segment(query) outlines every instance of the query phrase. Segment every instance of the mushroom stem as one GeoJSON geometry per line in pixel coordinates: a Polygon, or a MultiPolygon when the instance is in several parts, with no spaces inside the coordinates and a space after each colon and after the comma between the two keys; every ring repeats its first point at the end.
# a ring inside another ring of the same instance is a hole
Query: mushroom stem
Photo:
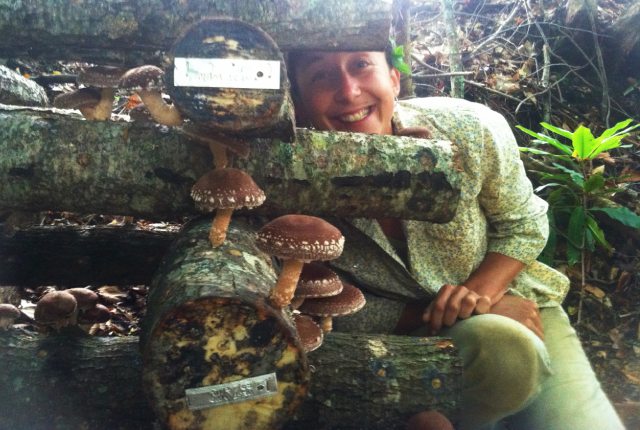
{"type": "Polygon", "coordinates": [[[294,259],[285,259],[283,265],[283,267],[276,284],[270,294],[270,298],[274,305],[279,308],[282,308],[288,305],[291,301],[295,291],[299,277],[303,267],[304,263],[303,261],[294,259]]]}
{"type": "Polygon", "coordinates": [[[321,320],[321,328],[324,334],[332,331],[332,316],[323,316],[321,320]]]}
{"type": "Polygon", "coordinates": [[[230,222],[233,211],[233,209],[221,209],[223,208],[217,210],[216,214],[213,220],[211,229],[209,233],[209,239],[212,247],[216,247],[221,246],[224,242],[226,237],[226,233],[230,222]]]}
{"type": "Polygon", "coordinates": [[[214,164],[215,168],[226,168],[228,164],[228,160],[227,151],[226,147],[212,140],[209,140],[209,147],[212,154],[214,158],[214,164]]]}
{"type": "Polygon", "coordinates": [[[100,92],[101,96],[100,100],[94,109],[93,119],[99,121],[104,121],[110,119],[113,108],[114,94],[114,88],[101,88],[100,92]]]}
{"type": "Polygon", "coordinates": [[[154,120],[159,123],[169,126],[177,126],[182,124],[182,118],[175,105],[168,105],[162,98],[160,91],[154,90],[138,90],[138,95],[149,111],[154,120]]]}

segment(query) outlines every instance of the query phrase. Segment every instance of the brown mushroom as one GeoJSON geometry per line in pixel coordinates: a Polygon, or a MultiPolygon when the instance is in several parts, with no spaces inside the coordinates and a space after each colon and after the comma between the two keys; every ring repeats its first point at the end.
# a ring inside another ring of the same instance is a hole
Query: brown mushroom
{"type": "Polygon", "coordinates": [[[0,306],[0,330],[8,330],[15,321],[20,315],[19,309],[15,306],[11,304],[2,303],[0,306]]]}
{"type": "Polygon", "coordinates": [[[80,71],[77,78],[78,83],[89,87],[98,88],[100,92],[100,100],[94,109],[94,119],[100,121],[108,120],[111,116],[113,106],[115,90],[118,86],[120,78],[123,72],[121,68],[108,66],[93,66],[80,71]]]}
{"type": "Polygon", "coordinates": [[[281,308],[289,304],[294,294],[304,263],[319,260],[330,260],[339,257],[343,250],[344,238],[339,230],[328,222],[316,217],[304,215],[286,215],[275,219],[263,226],[257,233],[256,245],[264,252],[283,259],[283,266],[277,282],[270,294],[270,298],[274,305],[281,308]]]}
{"type": "Polygon", "coordinates": [[[344,282],[342,292],[334,296],[324,298],[310,299],[306,299],[299,309],[301,313],[322,318],[321,327],[325,333],[332,330],[332,317],[349,315],[358,311],[367,303],[362,292],[354,286],[344,282]]]}
{"type": "Polygon", "coordinates": [[[321,346],[323,339],[323,332],[316,322],[309,316],[300,314],[294,314],[294,323],[303,348],[306,353],[313,351],[321,346]]]}
{"type": "Polygon", "coordinates": [[[154,120],[161,124],[169,126],[179,126],[182,122],[182,117],[180,113],[174,105],[167,104],[162,97],[162,93],[164,73],[159,67],[151,65],[144,65],[129,70],[122,75],[119,84],[121,88],[136,91],[142,101],[149,111],[154,120]]]}
{"type": "Polygon", "coordinates": [[[75,321],[77,313],[77,302],[74,296],[65,291],[52,291],[45,294],[37,303],[34,315],[36,320],[40,325],[59,330],[75,321]]]}
{"type": "Polygon", "coordinates": [[[316,262],[311,262],[304,265],[299,278],[295,293],[295,298],[317,298],[333,296],[339,294],[343,288],[343,283],[335,272],[323,264],[316,262]]]}
{"type": "Polygon", "coordinates": [[[78,90],[61,94],[55,97],[53,102],[53,106],[60,109],[78,109],[86,119],[91,120],[95,119],[95,108],[100,101],[100,92],[93,88],[82,88],[78,90]]]}
{"type": "Polygon", "coordinates": [[[198,209],[205,212],[216,212],[209,235],[210,242],[213,247],[217,247],[223,244],[231,217],[234,210],[246,207],[250,209],[261,205],[265,199],[264,193],[248,174],[238,169],[226,168],[213,170],[202,176],[192,188],[191,195],[198,209]]]}
{"type": "Polygon", "coordinates": [[[99,297],[97,293],[87,288],[71,288],[69,289],[63,290],[74,296],[76,300],[78,306],[78,310],[85,311],[95,307],[98,302],[99,297]]]}
{"type": "Polygon", "coordinates": [[[108,308],[101,304],[97,303],[91,308],[85,311],[79,316],[78,321],[79,324],[91,324],[102,323],[106,322],[111,318],[111,314],[108,308]]]}
{"type": "Polygon", "coordinates": [[[444,415],[437,411],[433,410],[426,410],[428,411],[423,411],[412,416],[407,423],[406,430],[454,430],[454,426],[444,415]]]}

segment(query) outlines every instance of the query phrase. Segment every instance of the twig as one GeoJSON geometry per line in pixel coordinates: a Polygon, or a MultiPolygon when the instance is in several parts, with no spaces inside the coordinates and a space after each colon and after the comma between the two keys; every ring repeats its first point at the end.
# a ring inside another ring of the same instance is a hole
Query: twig
{"type": "Polygon", "coordinates": [[[597,7],[595,0],[591,1],[592,8],[589,8],[589,12],[588,14],[593,33],[594,47],[598,64],[600,71],[599,75],[600,75],[602,86],[602,96],[601,107],[603,111],[604,119],[606,127],[610,128],[610,123],[609,123],[611,111],[611,107],[607,77],[602,54],[599,42],[594,14],[596,13],[597,7]]]}
{"type": "MultiPolygon", "coordinates": [[[[447,36],[449,51],[450,71],[455,72],[459,72],[463,70],[456,29],[457,29],[453,7],[453,0],[442,0],[443,14],[445,25],[445,31],[447,36]]],[[[451,76],[451,95],[455,98],[464,98],[464,79],[460,76],[451,76]]]]}
{"type": "Polygon", "coordinates": [[[466,76],[471,75],[475,72],[469,71],[465,72],[444,72],[433,74],[415,74],[414,73],[413,78],[427,78],[440,77],[461,76],[466,76]]]}
{"type": "Polygon", "coordinates": [[[479,50],[498,36],[503,30],[506,24],[510,22],[513,18],[518,10],[519,10],[518,5],[519,1],[514,5],[513,9],[507,18],[500,25],[496,31],[481,43],[473,49],[471,53],[474,54],[479,50]]]}
{"type": "Polygon", "coordinates": [[[487,91],[501,96],[517,102],[521,102],[523,101],[519,99],[510,95],[491,88],[479,83],[465,79],[464,82],[467,84],[481,88],[487,91]]]}

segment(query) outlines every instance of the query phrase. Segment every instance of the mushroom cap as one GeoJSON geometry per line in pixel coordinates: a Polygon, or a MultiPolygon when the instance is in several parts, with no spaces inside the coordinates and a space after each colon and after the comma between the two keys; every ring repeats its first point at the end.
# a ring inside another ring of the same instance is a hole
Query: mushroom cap
{"type": "Polygon", "coordinates": [[[217,209],[239,209],[243,207],[251,208],[259,206],[265,201],[265,194],[258,186],[249,175],[241,170],[232,168],[222,168],[210,171],[201,177],[193,186],[191,192],[191,196],[195,202],[198,209],[205,212],[211,212],[217,209]]]}
{"type": "Polygon", "coordinates": [[[162,89],[164,84],[164,71],[157,66],[149,65],[144,65],[126,71],[120,78],[119,85],[122,88],[132,90],[149,90],[153,89],[158,90],[162,89]]]}
{"type": "Polygon", "coordinates": [[[311,216],[294,214],[281,216],[264,225],[257,233],[256,246],[264,252],[285,259],[294,259],[306,261],[335,259],[341,255],[344,243],[344,237],[337,228],[320,218],[311,216]]]}
{"type": "Polygon", "coordinates": [[[123,69],[111,66],[93,66],[80,71],[77,78],[77,83],[85,85],[100,88],[117,88],[119,84],[121,76],[123,75],[123,69]]]}
{"type": "Polygon", "coordinates": [[[306,299],[298,310],[304,314],[323,317],[332,317],[348,315],[358,311],[367,303],[363,294],[358,288],[350,284],[344,283],[342,292],[338,295],[329,297],[312,299],[306,299]]]}
{"type": "Polygon", "coordinates": [[[63,290],[74,296],[78,305],[78,309],[83,310],[87,310],[91,308],[95,307],[98,302],[99,297],[97,293],[87,288],[70,288],[70,289],[63,290]]]}
{"type": "Polygon", "coordinates": [[[20,312],[18,308],[14,305],[5,303],[1,303],[0,306],[0,318],[4,318],[16,320],[20,315],[20,312]]]}
{"type": "Polygon", "coordinates": [[[308,353],[316,349],[321,346],[323,339],[323,332],[320,327],[310,316],[299,314],[294,314],[294,323],[303,347],[304,351],[308,353]]]}
{"type": "Polygon", "coordinates": [[[52,291],[47,293],[37,302],[35,312],[34,314],[36,321],[42,324],[48,324],[55,323],[73,316],[77,308],[77,301],[73,295],[65,291],[52,291]]]}
{"type": "Polygon", "coordinates": [[[83,312],[78,318],[78,322],[82,324],[88,324],[103,323],[108,321],[111,317],[109,309],[105,306],[101,304],[96,304],[95,306],[83,312]]]}
{"type": "Polygon", "coordinates": [[[323,264],[315,262],[311,262],[304,265],[296,288],[295,295],[296,298],[315,298],[333,296],[339,294],[343,288],[343,283],[335,272],[323,264]]]}
{"type": "Polygon", "coordinates": [[[82,88],[78,90],[61,94],[55,97],[53,103],[54,107],[62,109],[76,109],[89,106],[94,106],[101,100],[100,92],[94,88],[82,88]]]}

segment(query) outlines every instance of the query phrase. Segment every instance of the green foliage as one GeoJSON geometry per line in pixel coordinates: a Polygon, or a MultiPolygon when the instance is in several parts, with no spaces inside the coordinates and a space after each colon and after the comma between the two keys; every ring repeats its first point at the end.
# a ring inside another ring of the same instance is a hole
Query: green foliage
{"type": "Polygon", "coordinates": [[[391,55],[392,65],[399,71],[404,74],[411,75],[411,70],[408,64],[404,60],[404,45],[397,45],[393,39],[389,39],[391,47],[391,55]]]}
{"type": "Polygon", "coordinates": [[[596,202],[610,201],[612,197],[619,189],[614,186],[614,177],[605,177],[604,166],[593,167],[593,160],[606,151],[620,147],[623,139],[640,125],[629,126],[633,120],[629,119],[618,123],[605,131],[599,137],[594,137],[590,129],[580,125],[573,132],[559,128],[547,123],[540,123],[543,128],[570,142],[565,143],[547,134],[535,132],[519,125],[517,128],[535,139],[531,142],[539,147],[520,147],[521,151],[540,156],[549,161],[550,168],[543,172],[539,172],[542,185],[535,190],[547,200],[550,207],[549,218],[552,231],[546,247],[539,258],[550,265],[553,261],[558,239],[563,238],[566,244],[566,256],[569,264],[573,265],[579,262],[584,252],[593,252],[598,246],[608,251],[612,249],[595,215],[598,211],[625,225],[640,229],[640,217],[627,208],[597,207],[596,202]],[[553,152],[542,149],[538,145],[548,145],[554,148],[553,152]]]}

